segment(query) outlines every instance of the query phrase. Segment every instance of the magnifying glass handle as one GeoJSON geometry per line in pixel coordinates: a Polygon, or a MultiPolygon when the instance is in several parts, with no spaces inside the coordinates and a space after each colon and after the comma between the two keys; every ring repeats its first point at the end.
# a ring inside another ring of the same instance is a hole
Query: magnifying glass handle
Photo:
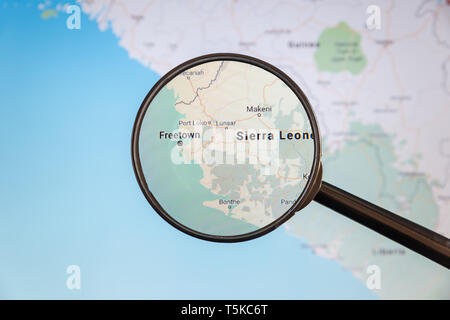
{"type": "Polygon", "coordinates": [[[314,199],[317,202],[363,225],[387,237],[424,256],[450,269],[450,239],[399,216],[391,212],[366,201],[334,186],[323,181],[321,187],[314,199]]]}

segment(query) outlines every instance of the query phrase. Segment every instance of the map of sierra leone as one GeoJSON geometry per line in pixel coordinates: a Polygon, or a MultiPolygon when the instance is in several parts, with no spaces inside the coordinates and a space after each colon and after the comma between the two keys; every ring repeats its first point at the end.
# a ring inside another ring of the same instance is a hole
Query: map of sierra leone
{"type": "MultiPolygon", "coordinates": [[[[250,1],[206,1],[201,3],[162,1],[127,1],[91,0],[81,2],[83,12],[96,21],[101,30],[107,30],[117,36],[119,45],[125,49],[130,57],[162,76],[175,66],[196,56],[214,52],[233,52],[251,55],[273,64],[287,73],[305,92],[313,106],[322,133],[324,179],[355,194],[449,237],[450,233],[450,136],[448,126],[450,98],[450,8],[448,1],[432,0],[397,1],[377,0],[381,15],[381,29],[368,30],[365,25],[368,16],[366,10],[373,1],[250,1]]],[[[393,242],[316,204],[312,203],[289,221],[285,226],[290,235],[305,242],[297,251],[309,251],[342,267],[366,285],[368,266],[377,265],[382,271],[382,287],[372,292],[381,298],[450,298],[449,271],[393,242]]],[[[198,187],[196,194],[203,192],[204,202],[213,204],[222,185],[201,180],[208,175],[207,168],[189,166],[193,179],[204,182],[192,186],[198,187]]],[[[188,116],[179,109],[166,107],[165,111],[171,120],[162,130],[173,132],[180,129],[177,120],[188,116]]],[[[220,216],[235,229],[239,227],[244,231],[252,230],[254,225],[229,217],[219,210],[220,216]]],[[[171,105],[181,101],[189,103],[194,96],[177,98],[173,89],[166,88],[160,97],[171,100],[171,105]]],[[[178,169],[184,166],[170,166],[178,169]]]]}
{"type": "Polygon", "coordinates": [[[297,96],[283,81],[264,69],[250,64],[234,61],[215,61],[198,65],[177,75],[153,99],[144,117],[139,144],[141,164],[149,189],[163,208],[181,223],[197,231],[221,236],[242,234],[268,225],[291,208],[304,189],[313,163],[314,151],[313,136],[307,114],[297,96]],[[176,188],[185,188],[179,191],[176,203],[170,196],[176,188]],[[173,190],[167,193],[168,186],[173,190]]]}

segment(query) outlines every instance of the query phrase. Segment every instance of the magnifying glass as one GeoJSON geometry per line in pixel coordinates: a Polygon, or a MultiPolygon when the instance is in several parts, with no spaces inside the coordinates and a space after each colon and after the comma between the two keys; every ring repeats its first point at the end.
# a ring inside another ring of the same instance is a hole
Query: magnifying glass
{"type": "Polygon", "coordinates": [[[235,54],[210,54],[190,60],[172,69],[156,83],[145,98],[137,114],[132,135],[132,161],[137,180],[144,195],[156,212],[174,227],[190,235],[201,239],[220,242],[234,242],[254,239],[274,230],[311,202],[315,201],[379,233],[450,269],[450,240],[445,237],[327,183],[322,180],[321,147],[318,124],[309,101],[301,89],[281,70],[256,58],[235,54]]]}

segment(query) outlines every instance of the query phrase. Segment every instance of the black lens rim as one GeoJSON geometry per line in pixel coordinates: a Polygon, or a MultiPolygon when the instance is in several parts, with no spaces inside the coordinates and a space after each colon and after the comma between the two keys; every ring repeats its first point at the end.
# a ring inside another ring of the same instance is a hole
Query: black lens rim
{"type": "Polygon", "coordinates": [[[295,209],[304,207],[312,200],[307,197],[309,191],[313,189],[313,182],[317,181],[321,159],[321,148],[319,128],[313,110],[309,101],[303,92],[289,76],[274,66],[268,63],[256,58],[244,55],[231,53],[216,53],[197,57],[179,65],[171,70],[158,81],[152,88],[144,99],[140,107],[135,120],[132,133],[131,148],[132,163],[136,178],[141,189],[146,199],[157,213],[167,222],[177,229],[191,236],[204,240],[216,242],[238,242],[250,240],[264,235],[274,230],[294,215],[296,211],[295,209]],[[142,168],[139,155],[139,138],[142,122],[148,108],[154,98],[165,85],[182,72],[199,65],[215,61],[234,61],[246,63],[259,67],[273,74],[284,82],[296,95],[302,103],[305,109],[310,122],[314,136],[314,158],[311,173],[304,189],[298,198],[288,211],[268,225],[251,232],[239,235],[225,236],[206,234],[185,226],[172,217],[159,203],[151,192],[145,179],[142,168]]]}

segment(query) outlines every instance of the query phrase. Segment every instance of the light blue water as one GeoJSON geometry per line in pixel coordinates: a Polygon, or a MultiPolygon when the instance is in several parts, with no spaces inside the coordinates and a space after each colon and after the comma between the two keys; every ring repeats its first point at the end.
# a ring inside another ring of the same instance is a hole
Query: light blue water
{"type": "Polygon", "coordinates": [[[0,146],[1,150],[0,181],[0,298],[235,298],[374,298],[373,294],[359,281],[333,261],[320,258],[301,248],[303,242],[287,235],[283,227],[259,239],[237,244],[217,244],[194,239],[176,230],[161,219],[151,208],[141,193],[133,173],[130,156],[130,140],[133,121],[141,101],[159,76],[129,58],[110,31],[100,33],[95,22],[82,15],[82,30],[66,30],[64,13],[56,19],[41,20],[35,5],[27,7],[25,1],[16,6],[0,7],[0,146]],[[72,263],[81,267],[81,291],[71,291],[66,288],[66,267],[72,263]]]}

